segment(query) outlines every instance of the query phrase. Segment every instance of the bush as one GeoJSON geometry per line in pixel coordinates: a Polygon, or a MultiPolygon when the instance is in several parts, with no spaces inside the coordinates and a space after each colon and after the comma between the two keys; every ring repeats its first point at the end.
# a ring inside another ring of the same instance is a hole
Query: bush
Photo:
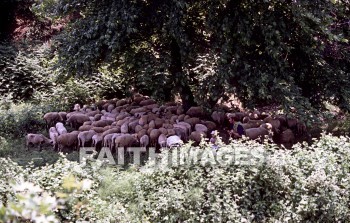
{"type": "Polygon", "coordinates": [[[198,162],[187,163],[170,166],[166,165],[167,156],[175,151],[163,151],[157,167],[152,160],[139,169],[131,167],[126,171],[99,162],[85,161],[79,164],[62,157],[54,164],[35,168],[21,168],[9,160],[0,159],[0,165],[8,167],[0,170],[2,177],[0,183],[0,219],[5,221],[14,217],[35,221],[35,216],[31,218],[23,214],[37,209],[37,216],[51,217],[59,221],[144,222],[305,222],[350,222],[350,216],[350,161],[350,139],[346,137],[335,137],[328,135],[323,135],[311,145],[296,144],[292,150],[278,150],[275,145],[245,141],[235,142],[227,146],[222,145],[214,157],[209,144],[204,142],[196,149],[187,144],[177,151],[186,153],[190,150],[206,156],[198,162]],[[217,161],[220,153],[227,155],[237,151],[253,154],[257,151],[264,155],[250,165],[242,161],[242,155],[224,164],[217,161]],[[40,189],[36,192],[30,190],[21,197],[17,196],[22,193],[12,189],[12,185],[29,185],[24,181],[40,189]],[[53,205],[55,212],[47,212],[43,209],[38,209],[41,204],[53,205]],[[32,202],[33,206],[23,205],[33,199],[37,202],[32,202]],[[46,204],[49,198],[55,202],[46,204]],[[24,211],[15,212],[13,208],[24,211]],[[210,157],[215,159],[213,163],[210,157]]]}

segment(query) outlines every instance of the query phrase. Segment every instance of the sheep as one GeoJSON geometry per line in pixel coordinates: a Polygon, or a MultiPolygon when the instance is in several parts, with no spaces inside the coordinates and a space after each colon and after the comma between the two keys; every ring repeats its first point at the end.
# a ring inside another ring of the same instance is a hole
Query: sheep
{"type": "Polygon", "coordinates": [[[66,134],[67,132],[66,128],[64,127],[63,123],[59,122],[57,123],[56,124],[56,128],[59,135],[66,134]]]}
{"type": "Polygon", "coordinates": [[[141,112],[146,112],[147,110],[147,109],[143,107],[141,107],[137,108],[131,109],[130,114],[134,115],[141,112]]]}
{"type": "Polygon", "coordinates": [[[176,135],[176,133],[174,129],[167,129],[167,134],[165,135],[170,136],[176,135]]]}
{"type": "Polygon", "coordinates": [[[121,133],[120,128],[116,127],[117,128],[114,128],[104,131],[102,135],[103,139],[106,135],[110,134],[115,133],[121,133]]]}
{"type": "Polygon", "coordinates": [[[128,133],[129,129],[128,122],[125,122],[121,127],[121,133],[128,133]]]}
{"type": "Polygon", "coordinates": [[[114,104],[109,104],[107,107],[107,111],[110,112],[115,108],[114,104]]]}
{"type": "Polygon", "coordinates": [[[87,131],[93,128],[93,126],[89,125],[83,125],[79,127],[78,131],[87,131]]]}
{"type": "Polygon", "coordinates": [[[140,140],[142,136],[147,135],[147,130],[145,129],[140,130],[137,134],[137,138],[140,140]]]}
{"type": "Polygon", "coordinates": [[[279,143],[283,144],[287,144],[289,146],[294,143],[295,139],[295,137],[293,131],[290,129],[288,129],[284,131],[279,135],[279,143]]]}
{"type": "Polygon", "coordinates": [[[204,133],[206,135],[208,131],[208,129],[205,125],[201,124],[196,124],[195,127],[195,131],[204,133]]]}
{"type": "Polygon", "coordinates": [[[138,143],[138,141],[135,137],[134,135],[128,134],[124,134],[122,135],[121,135],[115,138],[115,144],[116,148],[122,147],[126,148],[124,147],[129,147],[134,145],[138,143]]]}
{"type": "Polygon", "coordinates": [[[257,128],[265,122],[262,120],[250,120],[246,123],[249,125],[253,127],[253,128],[257,128]]]}
{"type": "Polygon", "coordinates": [[[89,116],[88,116],[84,114],[74,114],[68,118],[66,122],[67,124],[71,124],[71,128],[72,127],[76,129],[82,125],[83,125],[84,122],[89,121],[90,121],[89,116]]]}
{"type": "Polygon", "coordinates": [[[176,111],[176,114],[179,115],[184,114],[184,110],[182,106],[179,106],[176,111]]]}
{"type": "Polygon", "coordinates": [[[57,146],[56,138],[58,137],[59,133],[58,133],[56,128],[55,127],[51,127],[49,130],[49,136],[53,144],[53,149],[55,150],[57,146]]]}
{"type": "Polygon", "coordinates": [[[148,123],[148,115],[145,115],[141,116],[141,118],[139,120],[138,124],[142,126],[148,123]]]}
{"type": "Polygon", "coordinates": [[[101,115],[101,116],[103,115],[99,113],[101,112],[97,110],[98,111],[92,111],[85,114],[88,116],[95,117],[97,115],[101,115]]]}
{"type": "Polygon", "coordinates": [[[135,133],[137,133],[143,129],[144,128],[140,125],[136,125],[135,129],[135,133]]]}
{"type": "Polygon", "coordinates": [[[201,123],[205,125],[208,129],[208,132],[210,132],[216,129],[217,129],[217,127],[215,123],[211,121],[202,121],[201,123]]]}
{"type": "Polygon", "coordinates": [[[145,106],[153,104],[156,104],[156,101],[152,99],[148,99],[144,100],[139,103],[141,107],[142,106],[145,106]]]}
{"type": "Polygon", "coordinates": [[[204,112],[202,108],[200,107],[191,107],[186,113],[186,115],[188,115],[192,117],[199,117],[199,118],[203,116],[204,114],[204,112]]]}
{"type": "Polygon", "coordinates": [[[222,125],[224,123],[226,116],[225,118],[225,113],[223,112],[214,111],[211,116],[211,117],[213,120],[215,122],[220,125],[222,125]]]}
{"type": "Polygon", "coordinates": [[[171,148],[177,146],[179,146],[183,144],[183,142],[179,136],[176,135],[170,136],[167,138],[167,143],[166,141],[167,147],[171,148]]]}
{"type": "Polygon", "coordinates": [[[94,120],[92,121],[98,121],[102,119],[100,118],[104,115],[100,114],[97,114],[94,116],[94,120]]]}
{"type": "Polygon", "coordinates": [[[128,127],[130,132],[135,133],[135,129],[138,124],[138,120],[135,120],[131,122],[128,124],[128,127]]]}
{"type": "Polygon", "coordinates": [[[92,121],[87,121],[82,124],[84,125],[92,125],[92,121]]]}
{"type": "Polygon", "coordinates": [[[250,139],[255,140],[257,139],[271,134],[270,131],[272,129],[272,125],[269,123],[265,123],[267,124],[263,124],[259,127],[257,128],[253,128],[247,129],[245,131],[246,138],[247,137],[250,139]]]}
{"type": "Polygon", "coordinates": [[[113,146],[113,137],[114,139],[118,136],[122,134],[120,133],[112,133],[105,135],[103,138],[103,146],[105,147],[109,147],[111,150],[113,146]]]}
{"type": "Polygon", "coordinates": [[[39,149],[41,149],[41,145],[47,143],[47,144],[51,143],[51,145],[53,141],[46,137],[42,134],[34,134],[29,133],[26,137],[26,146],[27,150],[29,148],[29,144],[38,145],[39,147],[39,149]]]}
{"type": "Polygon", "coordinates": [[[144,135],[139,139],[140,143],[140,146],[144,148],[145,148],[149,145],[150,141],[149,136],[148,135],[144,135]]]}
{"type": "Polygon", "coordinates": [[[149,134],[150,138],[150,142],[152,146],[156,146],[156,143],[160,134],[161,134],[160,130],[156,129],[152,129],[149,134]]]}
{"type": "Polygon", "coordinates": [[[191,133],[189,137],[189,139],[195,142],[196,143],[200,143],[200,142],[204,135],[202,132],[195,131],[191,133]]]}
{"type": "Polygon", "coordinates": [[[62,151],[63,148],[71,148],[75,149],[78,148],[78,137],[79,131],[74,131],[72,132],[60,135],[57,137],[56,142],[57,142],[59,151],[62,151]]]}
{"type": "Polygon", "coordinates": [[[178,115],[178,120],[179,122],[184,121],[184,119],[186,115],[185,114],[182,114],[178,115]]]}
{"type": "Polygon", "coordinates": [[[100,127],[96,127],[90,126],[92,127],[91,130],[93,130],[98,133],[103,133],[105,131],[104,128],[100,127]]]}
{"type": "Polygon", "coordinates": [[[178,135],[182,140],[187,141],[188,139],[189,134],[190,134],[186,126],[182,125],[180,125],[174,124],[174,130],[177,136],[178,135]]]}
{"type": "Polygon", "coordinates": [[[154,129],[156,126],[154,119],[153,121],[152,119],[149,123],[149,128],[150,128],[154,129]]]}
{"type": "Polygon", "coordinates": [[[96,134],[92,136],[92,146],[96,147],[99,142],[103,142],[101,141],[103,140],[102,133],[96,133],[96,134]]]}
{"type": "Polygon", "coordinates": [[[62,119],[62,122],[65,122],[67,119],[67,113],[65,112],[58,112],[62,119]]]}
{"type": "Polygon", "coordinates": [[[165,134],[160,134],[158,138],[158,143],[162,149],[163,148],[166,147],[167,142],[167,138],[165,134]]]}
{"type": "Polygon", "coordinates": [[[152,110],[159,107],[159,105],[157,104],[151,104],[149,105],[145,105],[144,108],[146,108],[148,110],[152,110]]]}
{"type": "Polygon", "coordinates": [[[46,113],[43,117],[44,121],[45,119],[46,125],[46,129],[48,129],[57,122],[60,121],[60,122],[63,121],[62,117],[60,116],[58,112],[48,112],[50,113],[46,113]]]}
{"type": "Polygon", "coordinates": [[[279,129],[281,125],[281,124],[280,120],[273,118],[270,116],[269,116],[265,118],[264,121],[265,123],[269,123],[273,126],[272,127],[273,132],[278,133],[279,133],[279,129]]]}
{"type": "Polygon", "coordinates": [[[76,111],[80,111],[81,107],[79,104],[75,104],[73,110],[76,111]]]}
{"type": "Polygon", "coordinates": [[[81,147],[85,147],[85,142],[87,142],[91,140],[92,140],[92,136],[96,134],[97,133],[93,130],[89,130],[89,131],[80,132],[77,137],[78,137],[79,145],[81,147]]]}
{"type": "Polygon", "coordinates": [[[253,120],[256,120],[260,118],[261,113],[258,111],[256,110],[248,114],[248,117],[253,120]]]}
{"type": "Polygon", "coordinates": [[[195,125],[200,123],[200,119],[196,117],[192,118],[186,119],[184,121],[185,123],[189,123],[191,126],[193,130],[195,126],[195,125]]]}
{"type": "Polygon", "coordinates": [[[101,121],[96,121],[92,123],[92,126],[97,127],[104,127],[109,125],[113,123],[113,121],[109,120],[99,120],[101,121]]]}
{"type": "Polygon", "coordinates": [[[167,135],[168,134],[168,130],[162,127],[158,129],[161,130],[159,131],[163,134],[167,135]]]}
{"type": "Polygon", "coordinates": [[[186,122],[178,122],[178,123],[173,125],[174,127],[180,125],[184,126],[185,128],[186,126],[187,131],[187,135],[190,135],[192,128],[191,124],[190,124],[186,122]]]}
{"type": "Polygon", "coordinates": [[[165,108],[164,112],[167,113],[176,114],[177,112],[178,106],[169,106],[165,108]]]}

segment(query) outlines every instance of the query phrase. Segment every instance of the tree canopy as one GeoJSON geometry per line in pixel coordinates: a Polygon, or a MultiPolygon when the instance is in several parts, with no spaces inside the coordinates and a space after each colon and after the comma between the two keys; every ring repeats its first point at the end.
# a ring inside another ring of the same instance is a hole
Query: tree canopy
{"type": "Polygon", "coordinates": [[[56,40],[58,65],[66,75],[94,75],[101,67],[120,72],[124,84],[133,86],[141,92],[147,91],[166,99],[179,92],[186,108],[195,103],[211,107],[215,105],[219,99],[234,93],[247,107],[265,103],[277,103],[303,111],[313,108],[322,108],[325,101],[329,101],[343,108],[349,109],[349,72],[350,68],[349,57],[349,0],[334,1],[324,0],[313,1],[265,0],[193,0],[189,1],[181,0],[172,1],[150,0],[122,0],[118,1],[108,0],[44,0],[34,6],[38,14],[60,18],[70,16],[71,22],[56,40]]]}

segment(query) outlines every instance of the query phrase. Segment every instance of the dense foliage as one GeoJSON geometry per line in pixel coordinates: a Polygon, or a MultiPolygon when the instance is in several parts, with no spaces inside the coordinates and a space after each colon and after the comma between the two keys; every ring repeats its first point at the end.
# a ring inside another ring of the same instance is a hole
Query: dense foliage
{"type": "MultiPolygon", "coordinates": [[[[244,148],[243,152],[259,148],[266,153],[265,159],[248,164],[237,158],[231,163],[216,162],[208,159],[215,156],[202,156],[199,162],[168,166],[165,161],[168,152],[164,151],[162,155],[162,162],[157,166],[150,162],[139,170],[131,167],[128,171],[122,171],[118,168],[101,163],[88,160],[81,163],[72,162],[63,157],[54,164],[38,168],[29,167],[24,168],[6,159],[0,159],[1,165],[7,167],[1,169],[0,194],[0,220],[22,222],[26,220],[51,222],[72,221],[145,222],[228,222],[271,222],[276,221],[309,222],[346,222],[350,221],[349,154],[350,138],[323,135],[320,140],[315,141],[311,146],[303,145],[295,145],[294,150],[276,150],[275,145],[263,145],[250,142],[236,142],[227,147],[222,147],[219,152],[228,154],[234,152],[233,148],[244,148]]],[[[210,145],[205,143],[192,151],[211,153],[210,145]]],[[[189,145],[185,145],[180,151],[184,152],[189,151],[189,145]]]]}
{"type": "Polygon", "coordinates": [[[63,34],[57,38],[58,66],[63,69],[63,73],[70,75],[90,75],[103,64],[108,64],[110,69],[117,68],[121,71],[127,83],[142,91],[150,91],[164,98],[168,98],[179,92],[185,105],[194,101],[202,104],[212,106],[222,97],[234,93],[248,106],[271,102],[282,104],[287,111],[294,106],[301,114],[312,107],[316,108],[323,107],[323,101],[328,101],[348,109],[349,101],[349,27],[348,22],[349,0],[336,1],[322,0],[316,3],[309,1],[248,1],[244,0],[186,1],[106,1],[63,0],[59,1],[43,1],[34,7],[40,15],[75,16],[63,34]],[[163,86],[164,91],[159,91],[158,85],[163,86]]]}

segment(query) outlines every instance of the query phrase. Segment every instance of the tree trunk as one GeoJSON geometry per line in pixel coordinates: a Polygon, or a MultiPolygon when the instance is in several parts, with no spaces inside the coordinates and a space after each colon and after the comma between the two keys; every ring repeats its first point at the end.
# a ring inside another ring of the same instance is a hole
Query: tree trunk
{"type": "Polygon", "coordinates": [[[195,105],[194,98],[193,94],[188,83],[187,77],[184,74],[182,68],[181,55],[180,48],[175,38],[171,38],[171,64],[169,68],[169,70],[172,76],[174,85],[173,86],[176,91],[180,94],[182,101],[184,110],[187,111],[191,106],[195,105]]]}

